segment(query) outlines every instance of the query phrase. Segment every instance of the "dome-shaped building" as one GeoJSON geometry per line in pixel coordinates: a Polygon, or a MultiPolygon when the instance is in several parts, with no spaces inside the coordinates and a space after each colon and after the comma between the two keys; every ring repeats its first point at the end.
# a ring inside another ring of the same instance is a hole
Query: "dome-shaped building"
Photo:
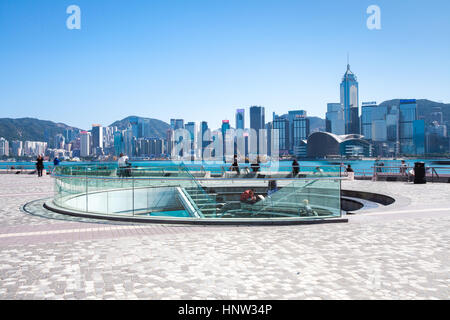
{"type": "Polygon", "coordinates": [[[307,154],[309,158],[324,158],[328,156],[361,156],[368,157],[372,156],[372,146],[368,141],[364,140],[362,135],[357,134],[337,135],[327,132],[314,132],[308,137],[307,144],[307,154]]]}

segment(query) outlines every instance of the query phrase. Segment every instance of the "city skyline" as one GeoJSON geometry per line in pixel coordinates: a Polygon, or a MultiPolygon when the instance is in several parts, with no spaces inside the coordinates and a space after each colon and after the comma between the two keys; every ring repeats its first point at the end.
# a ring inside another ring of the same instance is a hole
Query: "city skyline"
{"type": "MultiPolygon", "coordinates": [[[[324,117],[328,103],[339,102],[339,89],[336,85],[344,74],[348,52],[352,71],[358,75],[360,108],[362,101],[382,101],[398,98],[428,99],[440,102],[450,102],[450,71],[450,45],[446,39],[450,25],[445,15],[449,7],[448,1],[436,1],[434,7],[414,0],[405,5],[377,0],[382,12],[382,30],[369,30],[366,26],[368,1],[348,1],[342,4],[330,2],[325,5],[284,1],[281,6],[272,1],[212,3],[201,1],[186,3],[176,1],[168,4],[161,2],[119,1],[106,5],[96,1],[77,1],[82,13],[82,30],[69,30],[65,27],[66,9],[72,2],[32,1],[1,1],[0,6],[0,39],[8,48],[0,52],[0,60],[4,77],[0,78],[2,117],[14,118],[29,117],[67,123],[74,127],[89,129],[92,124],[99,121],[105,126],[131,115],[153,118],[169,123],[171,117],[199,123],[206,120],[213,127],[219,127],[222,120],[229,119],[234,127],[235,110],[256,105],[265,107],[267,115],[286,113],[290,110],[306,110],[309,116],[324,117]]],[[[244,126],[249,127],[248,115],[244,126]]]]}

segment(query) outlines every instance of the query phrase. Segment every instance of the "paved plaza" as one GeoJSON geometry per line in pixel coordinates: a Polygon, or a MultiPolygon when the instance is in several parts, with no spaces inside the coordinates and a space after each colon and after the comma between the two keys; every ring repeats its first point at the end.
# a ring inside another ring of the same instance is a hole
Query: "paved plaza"
{"type": "Polygon", "coordinates": [[[201,226],[133,224],[71,218],[52,213],[38,214],[43,199],[51,197],[53,193],[52,178],[29,175],[16,175],[2,174],[0,180],[0,299],[450,299],[450,184],[441,183],[417,185],[400,182],[345,181],[342,188],[386,194],[395,198],[396,202],[389,206],[370,209],[348,216],[349,223],[284,226],[201,226]]]}

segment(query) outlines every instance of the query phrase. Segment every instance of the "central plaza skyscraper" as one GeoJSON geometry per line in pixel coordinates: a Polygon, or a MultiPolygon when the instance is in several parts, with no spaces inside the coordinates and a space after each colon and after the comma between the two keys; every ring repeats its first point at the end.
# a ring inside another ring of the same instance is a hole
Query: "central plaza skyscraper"
{"type": "Polygon", "coordinates": [[[344,111],[345,134],[360,134],[359,121],[359,91],[357,79],[354,73],[350,70],[350,66],[351,65],[347,64],[347,70],[343,77],[342,81],[340,85],[340,102],[343,107],[344,111]]]}

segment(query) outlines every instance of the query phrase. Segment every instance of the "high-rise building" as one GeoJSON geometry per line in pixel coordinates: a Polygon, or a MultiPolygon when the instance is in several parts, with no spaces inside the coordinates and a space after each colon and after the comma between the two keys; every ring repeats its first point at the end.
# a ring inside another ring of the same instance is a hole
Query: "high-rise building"
{"type": "Polygon", "coordinates": [[[194,122],[189,122],[185,125],[185,129],[189,132],[190,138],[190,148],[191,156],[195,155],[196,143],[197,145],[196,136],[196,123],[194,122]]]}
{"type": "Polygon", "coordinates": [[[236,112],[236,129],[244,129],[245,127],[245,109],[237,109],[236,112]]]}
{"type": "Polygon", "coordinates": [[[430,123],[437,122],[438,125],[442,125],[443,123],[443,113],[441,108],[439,107],[434,107],[432,108],[432,112],[430,115],[430,123]]]}
{"type": "Polygon", "coordinates": [[[327,105],[326,122],[326,132],[332,133],[338,135],[344,135],[345,133],[345,128],[344,111],[343,106],[339,103],[328,103],[327,105]]]}
{"type": "Polygon", "coordinates": [[[23,143],[24,142],[20,141],[15,140],[17,141],[12,141],[11,145],[12,153],[14,156],[18,156],[19,157],[24,155],[23,143]]]}
{"type": "Polygon", "coordinates": [[[251,107],[250,108],[250,128],[256,130],[257,132],[261,129],[265,129],[265,108],[260,106],[253,106],[251,107]]]}
{"type": "Polygon", "coordinates": [[[182,129],[184,129],[184,120],[182,119],[171,119],[170,121],[170,125],[173,130],[182,129]]]}
{"type": "Polygon", "coordinates": [[[223,145],[223,155],[226,156],[232,156],[229,154],[234,152],[226,149],[226,145],[227,145],[226,141],[227,137],[227,130],[228,132],[231,128],[229,122],[229,120],[222,120],[222,124],[221,129],[223,145]]]}
{"type": "Polygon", "coordinates": [[[309,119],[307,119],[307,112],[304,110],[292,110],[288,112],[289,128],[289,149],[292,154],[295,145],[299,143],[300,140],[307,139],[307,135],[309,135],[309,119]],[[294,121],[301,122],[303,121],[303,124],[297,122],[297,132],[294,131],[294,121]],[[298,130],[302,127],[306,129],[302,132],[298,130]],[[306,131],[307,128],[307,133],[306,131]]]}
{"type": "Polygon", "coordinates": [[[65,139],[63,135],[61,134],[57,134],[54,138],[54,148],[59,149],[64,149],[65,145],[65,139]]]}
{"type": "Polygon", "coordinates": [[[47,142],[29,141],[25,141],[24,146],[24,155],[29,156],[33,156],[44,155],[47,149],[47,142]]]}
{"type": "Polygon", "coordinates": [[[302,146],[307,139],[310,133],[310,122],[307,116],[305,111],[303,115],[298,114],[292,119],[292,123],[290,123],[291,129],[290,137],[291,143],[291,154],[296,147],[302,146]]]}
{"type": "Polygon", "coordinates": [[[201,124],[200,128],[199,133],[198,143],[201,154],[199,155],[202,159],[205,152],[206,147],[211,143],[211,133],[208,127],[208,123],[206,121],[202,121],[201,124]]]}
{"type": "Polygon", "coordinates": [[[259,134],[261,129],[265,129],[265,108],[260,106],[251,106],[250,109],[250,129],[252,129],[255,131],[256,135],[256,142],[251,140],[255,140],[252,136],[251,134],[250,137],[250,142],[249,140],[250,145],[255,144],[256,144],[256,148],[250,147],[250,150],[256,150],[257,154],[260,154],[261,149],[260,142],[260,134],[259,134]]]}
{"type": "Polygon", "coordinates": [[[91,155],[91,133],[86,131],[82,131],[80,134],[80,153],[81,157],[87,157],[91,155]]]}
{"type": "Polygon", "coordinates": [[[413,134],[414,154],[417,155],[424,155],[425,153],[425,122],[422,118],[421,120],[415,120],[413,123],[413,134]]]}
{"type": "Polygon", "coordinates": [[[289,152],[290,144],[289,119],[282,117],[278,117],[272,121],[272,129],[278,131],[278,145],[280,154],[288,154],[289,152]]]}
{"type": "Polygon", "coordinates": [[[361,124],[361,135],[363,135],[364,139],[368,140],[372,140],[372,129],[373,115],[374,111],[377,107],[376,102],[364,102],[362,103],[361,124]]]}
{"type": "Polygon", "coordinates": [[[342,79],[340,86],[340,102],[343,107],[344,111],[345,134],[359,134],[359,88],[356,76],[354,74],[350,69],[349,63],[347,66],[347,70],[342,79]]]}
{"type": "Polygon", "coordinates": [[[411,155],[415,154],[414,137],[414,121],[417,120],[417,105],[416,100],[400,100],[399,113],[399,133],[400,153],[403,154],[411,155]]]}
{"type": "Polygon", "coordinates": [[[101,125],[97,124],[94,124],[93,123],[91,132],[92,136],[92,146],[95,151],[96,149],[97,148],[103,148],[103,130],[101,125]]]}
{"type": "Polygon", "coordinates": [[[5,139],[2,137],[0,137],[0,156],[9,156],[9,142],[5,139]]]}
{"type": "Polygon", "coordinates": [[[440,125],[437,121],[433,121],[426,129],[426,154],[444,154],[449,152],[449,139],[447,135],[447,129],[445,125],[440,125]]]}
{"type": "Polygon", "coordinates": [[[122,131],[118,131],[114,132],[114,151],[116,156],[119,156],[120,154],[125,152],[124,147],[124,143],[122,131]]]}
{"type": "Polygon", "coordinates": [[[131,131],[131,136],[136,138],[140,137],[139,122],[139,117],[133,116],[129,118],[129,127],[128,127],[131,131]]]}

